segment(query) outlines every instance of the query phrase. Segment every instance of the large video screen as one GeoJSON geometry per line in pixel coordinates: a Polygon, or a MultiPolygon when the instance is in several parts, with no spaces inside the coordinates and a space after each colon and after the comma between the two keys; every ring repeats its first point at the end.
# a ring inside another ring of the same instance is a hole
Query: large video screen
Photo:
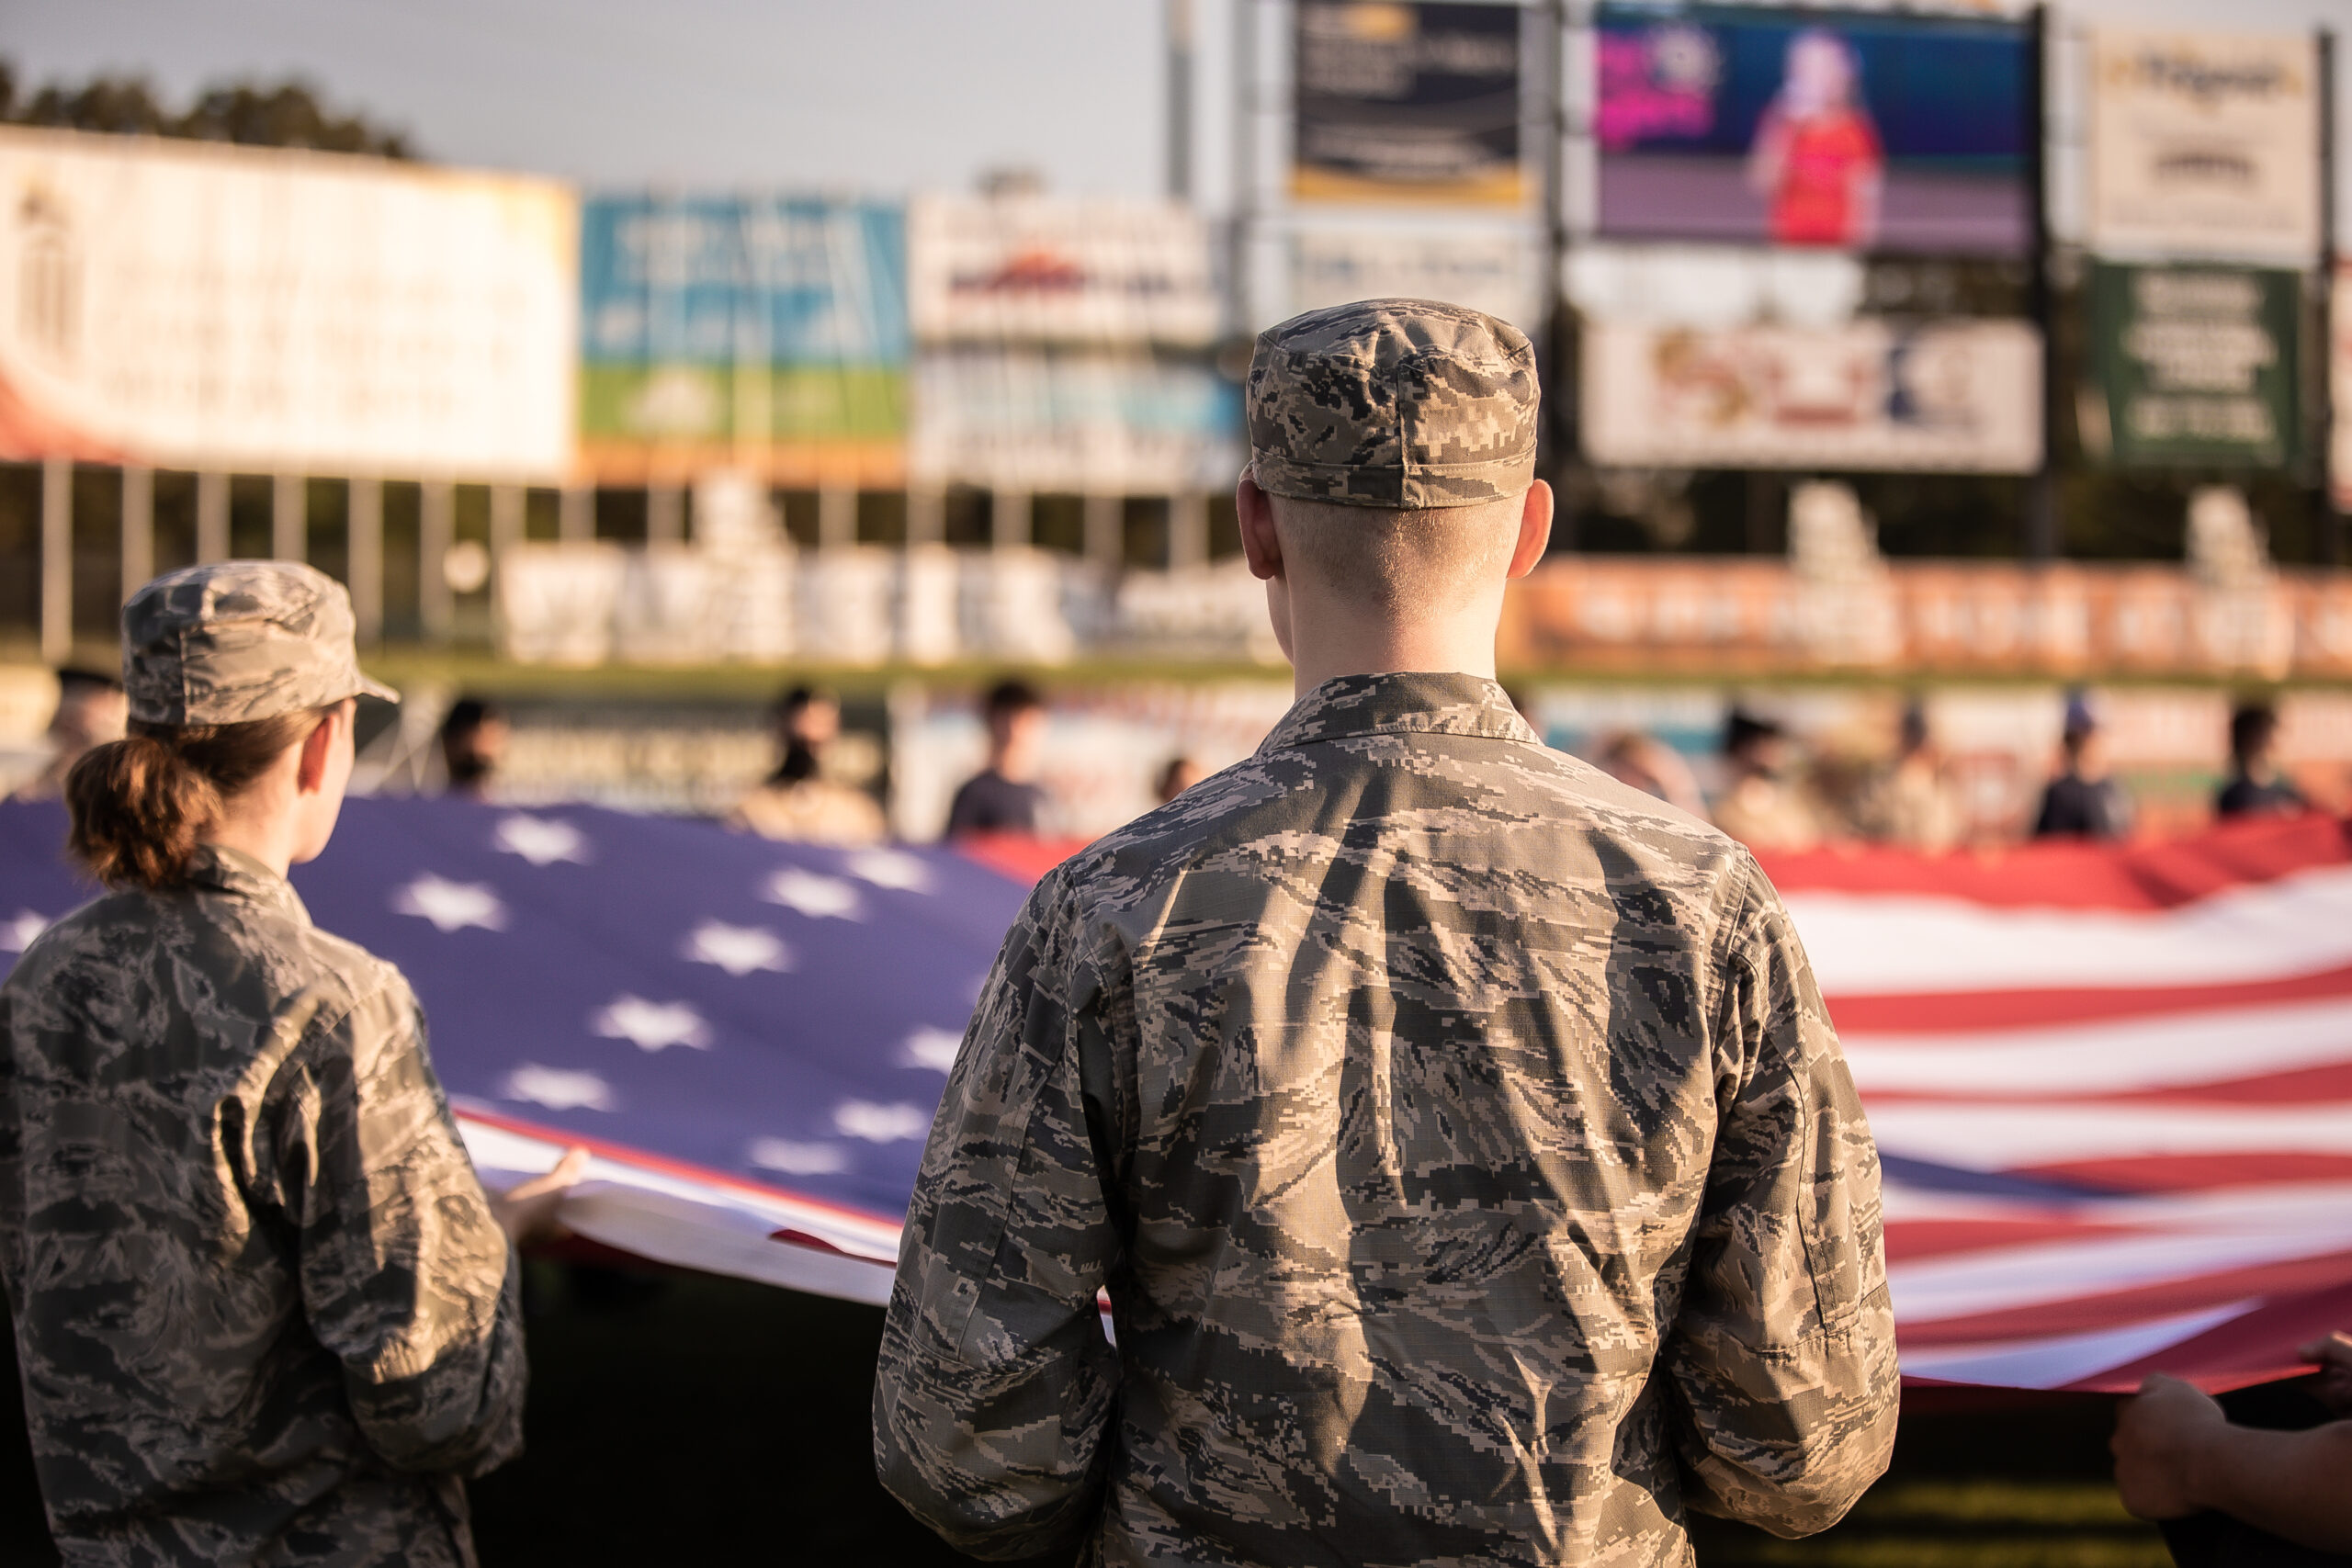
{"type": "Polygon", "coordinates": [[[1291,194],[1305,201],[1519,206],[1525,196],[1520,156],[1521,5],[1454,3],[1451,0],[1299,0],[1295,15],[1295,141],[1291,194]]]}
{"type": "Polygon", "coordinates": [[[1597,15],[1595,135],[1600,153],[1600,230],[1610,236],[1781,244],[1917,254],[2023,254],[2030,249],[2034,119],[2030,29],[2012,21],[1714,6],[1603,5],[1597,15]]]}

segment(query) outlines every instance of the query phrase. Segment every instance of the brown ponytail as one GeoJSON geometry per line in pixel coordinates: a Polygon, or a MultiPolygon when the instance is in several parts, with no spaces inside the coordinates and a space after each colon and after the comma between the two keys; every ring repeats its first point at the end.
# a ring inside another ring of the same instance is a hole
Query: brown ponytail
{"type": "Polygon", "coordinates": [[[99,881],[111,887],[166,888],[185,883],[189,860],[203,833],[219,819],[224,801],[241,792],[311,730],[331,709],[300,710],[256,721],[222,725],[171,726],[131,721],[128,739],[95,747],[74,763],[63,790],[71,815],[70,851],[99,881]]]}

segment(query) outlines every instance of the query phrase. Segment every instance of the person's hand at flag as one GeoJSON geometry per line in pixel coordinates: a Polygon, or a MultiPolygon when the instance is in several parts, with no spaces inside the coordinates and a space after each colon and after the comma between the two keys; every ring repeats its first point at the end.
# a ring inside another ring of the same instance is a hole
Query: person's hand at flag
{"type": "Polygon", "coordinates": [[[2318,1365],[2318,1375],[2311,1390],[2312,1396],[2337,1416],[2352,1416],[2352,1333],[2338,1330],[2299,1348],[2298,1355],[2318,1365]]]}
{"type": "Polygon", "coordinates": [[[492,1214],[516,1247],[562,1239],[571,1234],[557,1218],[562,1198],[585,1174],[591,1156],[587,1148],[576,1146],[567,1149],[559,1162],[546,1174],[523,1181],[503,1192],[489,1195],[492,1214]]]}

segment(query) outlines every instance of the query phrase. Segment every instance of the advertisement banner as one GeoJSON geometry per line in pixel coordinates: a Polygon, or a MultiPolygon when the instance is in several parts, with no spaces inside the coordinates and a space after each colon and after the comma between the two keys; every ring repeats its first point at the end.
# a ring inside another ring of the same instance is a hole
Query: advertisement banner
{"type": "Polygon", "coordinates": [[[1242,461],[1239,389],[1206,366],[1136,353],[1103,353],[975,347],[928,352],[920,362],[909,465],[917,480],[1029,492],[1116,494],[1178,494],[1230,487],[1242,461]]]}
{"type": "Polygon", "coordinates": [[[1203,218],[1180,204],[1109,199],[919,197],[908,211],[908,292],[913,332],[921,342],[1035,340],[1202,345],[1214,342],[1221,323],[1221,304],[1213,278],[1209,231],[1203,218]]]}
{"type": "Polygon", "coordinates": [[[1760,326],[1704,331],[1598,321],[1584,329],[1580,379],[1583,439],[1588,457],[1602,465],[2028,473],[2039,467],[2041,452],[2041,350],[2039,332],[2022,321],[1987,320],[1905,327],[1867,319],[1830,329],[1760,326]]]}
{"type": "Polygon", "coordinates": [[[2079,400],[2083,443],[2092,456],[2122,466],[2196,466],[2290,467],[2299,459],[2301,278],[2296,272],[2233,267],[2136,266],[2096,264],[2090,277],[2091,361],[2096,388],[2079,400]]]}
{"type": "Polygon", "coordinates": [[[571,467],[577,206],[569,189],[552,182],[341,155],[3,127],[0,141],[0,457],[53,457],[197,469],[553,480],[571,467]]]}
{"type": "Polygon", "coordinates": [[[1303,201],[1425,203],[1518,207],[1527,198],[1528,186],[1520,160],[1521,6],[1408,2],[1398,0],[1299,0],[1295,9],[1295,151],[1290,193],[1303,201]]]}
{"type": "Polygon", "coordinates": [[[1789,562],[1777,559],[1580,556],[1570,564],[1548,563],[1510,587],[1498,654],[1507,667],[1645,674],[1755,672],[1804,668],[1871,669],[1884,674],[2242,675],[2338,679],[2352,671],[2352,583],[2329,571],[2278,572],[2248,587],[2219,587],[2177,566],[1895,561],[1847,585],[1876,597],[1892,634],[1862,652],[1821,614],[1821,582],[1789,562]]]}
{"type": "Polygon", "coordinates": [[[906,310],[904,212],[899,206],[816,197],[629,194],[593,197],[582,210],[581,253],[581,446],[583,461],[597,478],[621,484],[724,464],[763,472],[779,483],[891,485],[902,476],[909,331],[906,310]]]}
{"type": "Polygon", "coordinates": [[[2031,173],[2035,120],[2030,28],[2007,20],[1765,9],[1751,6],[1601,5],[1596,19],[1597,94],[1594,129],[1600,152],[1600,231],[1616,237],[1774,243],[1883,251],[2025,255],[2032,243],[2031,173]]]}
{"type": "Polygon", "coordinates": [[[2093,33],[2087,242],[2094,249],[2276,261],[2307,266],[2320,249],[2320,107],[2316,43],[2309,38],[2178,33],[2103,28],[2093,33]]]}
{"type": "Polygon", "coordinates": [[[1542,254],[1535,235],[1518,231],[1408,231],[1330,229],[1297,231],[1292,238],[1290,310],[1298,312],[1375,298],[1396,297],[1439,299],[1479,310],[1511,322],[1532,337],[1541,334],[1543,324],[1542,254]]]}

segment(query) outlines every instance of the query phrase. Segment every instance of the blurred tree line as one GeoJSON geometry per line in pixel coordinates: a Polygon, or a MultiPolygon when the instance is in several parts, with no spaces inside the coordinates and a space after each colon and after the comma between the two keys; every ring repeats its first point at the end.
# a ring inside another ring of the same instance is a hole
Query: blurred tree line
{"type": "Polygon", "coordinates": [[[372,124],[364,116],[334,114],[308,85],[290,79],[274,85],[235,83],[207,88],[182,112],[163,104],[144,76],[99,74],[78,85],[52,81],[35,90],[20,81],[14,62],[0,57],[0,122],[117,134],[142,134],[250,145],[369,154],[401,160],[417,156],[405,132],[372,124]]]}

